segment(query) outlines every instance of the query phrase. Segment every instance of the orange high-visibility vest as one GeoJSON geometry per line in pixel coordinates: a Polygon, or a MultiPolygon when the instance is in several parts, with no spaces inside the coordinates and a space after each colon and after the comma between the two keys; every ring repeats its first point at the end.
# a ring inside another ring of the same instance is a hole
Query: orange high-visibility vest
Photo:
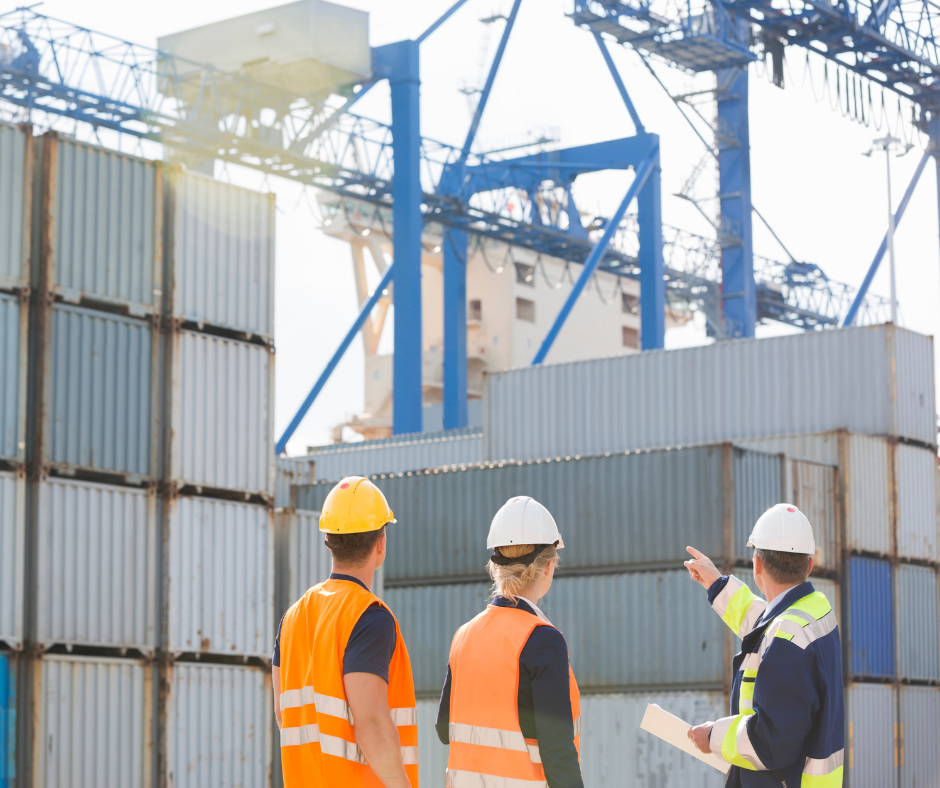
{"type": "MultiPolygon", "coordinates": [[[[348,641],[359,618],[373,604],[378,603],[387,608],[377,597],[353,581],[329,580],[308,590],[285,614],[281,630],[280,701],[282,720],[280,739],[284,788],[382,788],[382,783],[366,762],[356,741],[354,721],[346,699],[343,681],[343,659],[348,641]]],[[[396,620],[396,647],[389,667],[388,700],[393,721],[398,728],[405,768],[413,788],[418,788],[417,711],[410,660],[396,620]]]]}
{"type": "MultiPolygon", "coordinates": [[[[485,611],[460,628],[454,636],[450,652],[451,688],[449,727],[450,746],[445,785],[450,788],[522,788],[524,780],[533,788],[547,786],[537,740],[523,738],[518,714],[519,658],[531,632],[538,626],[549,626],[527,611],[516,608],[488,606],[485,611]]],[[[580,695],[574,675],[569,664],[569,679],[575,746],[580,755],[580,695]]]]}

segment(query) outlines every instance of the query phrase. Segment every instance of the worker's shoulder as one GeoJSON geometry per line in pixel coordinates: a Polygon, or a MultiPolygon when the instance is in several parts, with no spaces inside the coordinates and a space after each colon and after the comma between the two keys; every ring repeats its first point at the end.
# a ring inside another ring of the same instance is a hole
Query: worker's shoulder
{"type": "Polygon", "coordinates": [[[530,633],[522,652],[522,657],[538,654],[544,656],[555,654],[558,658],[568,659],[568,653],[567,642],[562,632],[553,626],[549,625],[537,625],[530,633]]]}

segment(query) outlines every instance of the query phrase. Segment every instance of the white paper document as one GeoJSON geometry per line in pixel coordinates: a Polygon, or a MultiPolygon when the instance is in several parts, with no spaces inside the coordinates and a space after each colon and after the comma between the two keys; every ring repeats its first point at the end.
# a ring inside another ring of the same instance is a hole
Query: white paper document
{"type": "Polygon", "coordinates": [[[648,704],[640,727],[648,732],[725,774],[730,771],[731,765],[713,753],[705,754],[699,750],[688,736],[688,732],[692,726],[681,719],[665,711],[656,704],[648,704]]]}

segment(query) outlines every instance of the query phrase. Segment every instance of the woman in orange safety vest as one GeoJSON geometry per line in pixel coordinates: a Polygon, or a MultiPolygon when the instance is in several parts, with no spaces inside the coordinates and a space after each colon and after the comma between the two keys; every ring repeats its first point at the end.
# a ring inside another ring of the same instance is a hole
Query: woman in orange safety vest
{"type": "Polygon", "coordinates": [[[450,788],[583,788],[580,764],[580,694],[569,664],[566,640],[536,605],[551,586],[559,548],[564,546],[552,515],[534,499],[522,495],[511,499],[495,514],[486,545],[494,551],[487,568],[494,582],[495,596],[486,610],[461,627],[454,636],[436,724],[438,737],[450,746],[445,785],[450,788]]]}

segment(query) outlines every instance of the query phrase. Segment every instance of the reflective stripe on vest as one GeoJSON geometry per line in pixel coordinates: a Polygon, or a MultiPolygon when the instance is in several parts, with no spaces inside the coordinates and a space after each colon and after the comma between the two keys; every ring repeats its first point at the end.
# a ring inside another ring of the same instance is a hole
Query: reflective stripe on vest
{"type": "Polygon", "coordinates": [[[766,601],[754,595],[748,587],[739,579],[730,575],[724,587],[712,603],[713,608],[721,618],[741,639],[754,628],[767,606],[766,601]]]}
{"type": "MultiPolygon", "coordinates": [[[[381,782],[369,766],[356,740],[353,716],[345,697],[342,668],[346,645],[362,613],[379,600],[364,588],[350,581],[330,580],[309,590],[285,615],[281,633],[281,691],[278,701],[282,711],[280,749],[285,788],[330,788],[337,785],[349,785],[358,788],[381,788],[381,782]]],[[[418,788],[417,715],[410,661],[396,621],[396,645],[389,668],[388,697],[391,719],[398,729],[402,758],[411,786],[418,788]]]]}
{"type": "Polygon", "coordinates": [[[804,767],[801,782],[801,788],[840,788],[843,782],[844,748],[824,759],[817,759],[807,758],[804,767]]]}
{"type": "MultiPolygon", "coordinates": [[[[452,788],[533,788],[547,785],[538,741],[526,738],[519,727],[518,708],[519,656],[531,633],[538,626],[550,626],[525,610],[491,606],[459,630],[454,638],[450,653],[451,684],[450,739],[446,784],[452,788]]],[[[573,744],[579,750],[580,720],[580,699],[575,678],[569,667],[569,682],[572,712],[573,744]]]]}

